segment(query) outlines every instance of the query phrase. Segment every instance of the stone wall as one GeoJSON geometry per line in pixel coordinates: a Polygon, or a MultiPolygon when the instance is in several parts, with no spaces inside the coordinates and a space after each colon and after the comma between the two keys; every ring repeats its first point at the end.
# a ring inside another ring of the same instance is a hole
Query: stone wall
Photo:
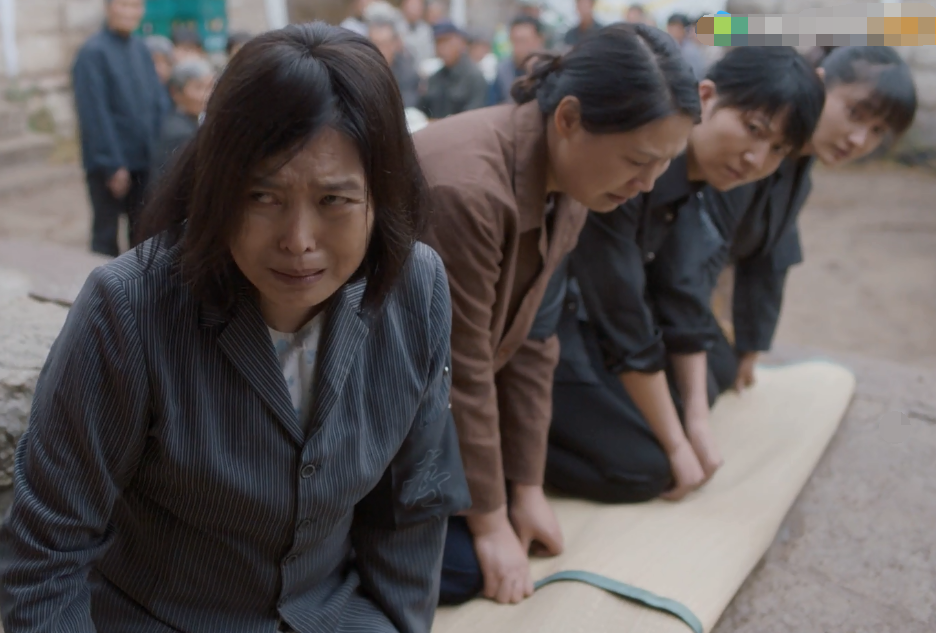
{"type": "MultiPolygon", "coordinates": [[[[40,131],[53,132],[64,137],[72,137],[75,133],[75,119],[69,75],[74,56],[83,42],[101,26],[104,16],[104,0],[16,0],[17,44],[19,51],[20,75],[10,96],[14,99],[25,101],[34,125],[40,131]]],[[[267,28],[264,0],[227,0],[230,25],[233,30],[261,31],[267,28]]]]}
{"type": "MultiPolygon", "coordinates": [[[[930,46],[898,47],[897,49],[912,67],[918,92],[919,106],[914,125],[901,142],[902,149],[910,150],[931,149],[936,148],[936,47],[930,46]]],[[[734,14],[794,14],[809,9],[839,6],[847,4],[868,4],[868,0],[729,0],[727,10],[734,14]]]]}
{"type": "Polygon", "coordinates": [[[49,350],[65,320],[67,309],[54,303],[37,301],[27,296],[28,283],[27,279],[9,270],[0,269],[0,492],[12,486],[13,457],[18,440],[26,429],[34,391],[39,374],[49,350]]]}

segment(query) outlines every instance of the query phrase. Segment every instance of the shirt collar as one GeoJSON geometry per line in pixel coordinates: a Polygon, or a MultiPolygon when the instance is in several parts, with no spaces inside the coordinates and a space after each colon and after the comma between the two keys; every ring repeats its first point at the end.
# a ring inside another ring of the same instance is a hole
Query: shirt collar
{"type": "Polygon", "coordinates": [[[705,182],[693,182],[688,179],[688,169],[686,153],[684,152],[679,156],[674,158],[666,172],[658,178],[652,190],[649,194],[649,203],[651,207],[666,205],[678,202],[689,197],[704,188],[705,182]]]}

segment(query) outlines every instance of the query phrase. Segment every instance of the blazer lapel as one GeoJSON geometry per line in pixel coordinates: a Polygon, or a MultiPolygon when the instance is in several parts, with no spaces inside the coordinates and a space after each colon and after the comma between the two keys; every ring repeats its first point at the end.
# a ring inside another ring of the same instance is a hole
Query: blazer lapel
{"type": "Polygon", "coordinates": [[[255,302],[244,293],[238,301],[233,315],[228,319],[224,328],[218,336],[218,342],[223,352],[263,400],[296,443],[300,445],[305,441],[298,422],[283,375],[274,351],[267,326],[255,302]]]}
{"type": "Polygon", "coordinates": [[[310,434],[315,433],[328,417],[338,400],[356,357],[369,334],[368,316],[362,312],[360,307],[367,281],[363,279],[344,287],[329,310],[319,350],[318,368],[316,374],[316,391],[311,415],[310,434]]]}

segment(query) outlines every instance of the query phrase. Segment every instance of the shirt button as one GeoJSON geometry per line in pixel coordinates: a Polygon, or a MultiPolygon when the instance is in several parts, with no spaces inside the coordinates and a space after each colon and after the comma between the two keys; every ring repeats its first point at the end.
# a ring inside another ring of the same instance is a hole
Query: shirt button
{"type": "Polygon", "coordinates": [[[655,253],[651,252],[646,255],[646,260],[647,262],[651,262],[654,261],[655,257],[655,253]]]}
{"type": "Polygon", "coordinates": [[[696,194],[697,199],[701,200],[703,199],[703,195],[702,191],[698,191],[696,194]]]}
{"type": "Polygon", "coordinates": [[[567,310],[571,312],[576,310],[576,303],[573,301],[567,301],[566,306],[567,310]]]}
{"type": "Polygon", "coordinates": [[[315,473],[317,469],[314,464],[309,463],[303,466],[300,472],[302,478],[306,478],[307,479],[312,477],[315,473]]]}
{"type": "Polygon", "coordinates": [[[665,216],[665,222],[669,224],[673,222],[675,218],[675,216],[672,212],[668,212],[665,216]]]}
{"type": "Polygon", "coordinates": [[[313,522],[309,519],[304,519],[304,520],[300,522],[298,526],[298,530],[302,531],[310,528],[313,522]]]}
{"type": "Polygon", "coordinates": [[[450,372],[450,367],[448,366],[444,366],[443,370],[443,374],[447,376],[450,372]]]}

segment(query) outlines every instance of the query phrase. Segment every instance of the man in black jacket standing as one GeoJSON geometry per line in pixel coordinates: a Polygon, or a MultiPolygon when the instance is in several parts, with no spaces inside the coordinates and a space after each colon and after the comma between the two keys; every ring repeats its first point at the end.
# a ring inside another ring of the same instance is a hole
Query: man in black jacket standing
{"type": "Polygon", "coordinates": [[[79,125],[83,161],[93,213],[91,250],[111,257],[119,254],[117,235],[120,214],[128,215],[131,236],[136,213],[142,205],[151,166],[153,148],[159,134],[161,122],[167,112],[161,84],[148,50],[143,41],[133,35],[142,20],[144,9],[142,0],[106,0],[106,23],[103,29],[87,41],[78,53],[73,70],[73,82],[79,125]]]}

